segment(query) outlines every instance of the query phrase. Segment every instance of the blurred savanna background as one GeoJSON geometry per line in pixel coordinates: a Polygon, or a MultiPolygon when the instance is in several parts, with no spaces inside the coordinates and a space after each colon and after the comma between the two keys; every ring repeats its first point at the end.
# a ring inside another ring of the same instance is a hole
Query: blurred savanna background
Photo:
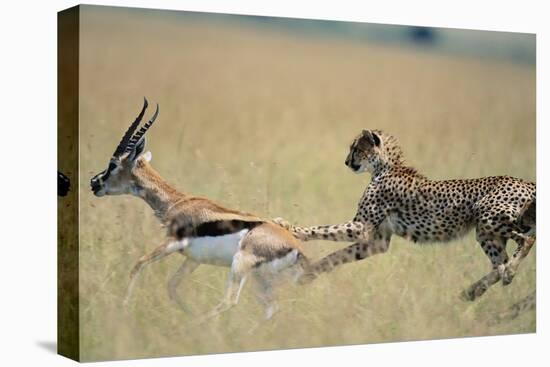
{"type": "MultiPolygon", "coordinates": [[[[178,253],[145,268],[128,309],[122,307],[130,269],[139,257],[157,246],[165,234],[147,204],[131,196],[95,198],[89,188],[89,178],[104,169],[117,143],[142,106],[143,96],[160,105],[160,116],[148,134],[147,149],[153,153],[152,164],[168,182],[182,191],[209,198],[228,207],[306,225],[339,223],[351,219],[370,177],[354,175],[343,165],[350,141],[364,128],[381,129],[398,137],[409,163],[432,179],[509,175],[535,181],[535,35],[222,15],[84,6],[80,9],[80,331],[82,360],[95,360],[325,346],[535,332],[535,311],[528,311],[510,322],[491,323],[493,317],[535,290],[535,250],[530,253],[510,287],[495,286],[473,304],[461,301],[458,293],[491,269],[473,234],[451,243],[418,245],[394,236],[389,253],[342,267],[307,286],[287,286],[279,290],[280,312],[269,322],[262,323],[263,314],[247,284],[237,307],[199,327],[193,326],[194,316],[183,312],[167,299],[166,283],[183,259],[178,253]]],[[[180,287],[180,293],[195,316],[212,309],[222,297],[227,269],[203,265],[180,287]]],[[[341,243],[315,241],[304,244],[308,256],[315,259],[346,245],[341,243]]]]}

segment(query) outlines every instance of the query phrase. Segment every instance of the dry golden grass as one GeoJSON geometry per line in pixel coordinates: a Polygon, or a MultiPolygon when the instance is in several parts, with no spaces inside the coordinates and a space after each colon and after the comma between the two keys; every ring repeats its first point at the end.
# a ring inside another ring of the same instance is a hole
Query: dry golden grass
{"type": "MultiPolygon", "coordinates": [[[[153,165],[168,181],[181,190],[213,199],[225,205],[269,217],[281,216],[300,224],[338,223],[350,219],[369,177],[353,175],[343,164],[349,142],[363,128],[378,128],[395,134],[401,142],[409,162],[431,178],[454,178],[505,174],[535,180],[535,71],[532,67],[454,57],[410,49],[397,49],[218,22],[207,24],[156,13],[145,15],[137,11],[83,8],[81,49],[80,214],[81,358],[91,360],[352,344],[531,332],[535,331],[535,314],[532,310],[512,322],[489,325],[488,319],[535,289],[535,252],[526,259],[512,285],[504,288],[498,284],[476,303],[460,302],[458,292],[489,271],[489,263],[472,234],[450,244],[414,245],[395,236],[388,254],[345,266],[306,287],[288,286],[279,292],[281,311],[273,320],[254,329],[263,314],[246,286],[238,307],[199,328],[190,326],[194,318],[181,312],[167,298],[166,283],[183,258],[176,254],[145,269],[128,312],[121,307],[129,271],[136,260],[159,243],[164,234],[148,206],[133,197],[94,198],[88,187],[90,177],[104,168],[121,135],[139,110],[143,95],[160,104],[160,118],[148,134],[148,148],[153,154],[153,165]]],[[[227,269],[202,265],[179,290],[195,314],[210,310],[222,296],[227,269]]],[[[315,259],[344,245],[317,241],[305,244],[307,253],[315,259]]]]}

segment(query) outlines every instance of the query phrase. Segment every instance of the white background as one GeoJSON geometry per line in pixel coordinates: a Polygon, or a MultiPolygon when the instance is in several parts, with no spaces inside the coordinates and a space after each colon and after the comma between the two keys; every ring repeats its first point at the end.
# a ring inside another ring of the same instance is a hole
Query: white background
{"type": "MultiPolygon", "coordinates": [[[[75,363],[55,354],[56,324],[56,183],[54,173],[56,169],[56,12],[78,3],[70,1],[13,1],[0,7],[0,63],[0,121],[0,161],[2,165],[0,185],[1,238],[0,243],[0,364],[4,366],[30,365],[61,366],[75,363]]],[[[537,172],[539,229],[537,245],[538,297],[537,334],[528,335],[476,338],[268,352],[142,360],[93,364],[122,366],[193,365],[209,366],[230,365],[294,365],[298,364],[335,365],[339,364],[382,365],[462,366],[469,365],[528,366],[549,365],[550,331],[550,261],[546,209],[548,205],[548,172],[545,168],[545,159],[548,155],[548,124],[550,103],[549,84],[550,67],[548,14],[544,1],[405,1],[354,2],[339,0],[330,3],[274,0],[264,1],[192,1],[90,1],[95,4],[132,6],[233,13],[451,27],[537,33],[537,172]]]]}

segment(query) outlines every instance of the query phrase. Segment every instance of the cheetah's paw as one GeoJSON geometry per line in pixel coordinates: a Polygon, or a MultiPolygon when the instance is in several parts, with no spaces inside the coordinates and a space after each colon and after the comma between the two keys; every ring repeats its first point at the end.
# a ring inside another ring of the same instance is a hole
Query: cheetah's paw
{"type": "Polygon", "coordinates": [[[278,225],[288,230],[291,230],[292,226],[288,221],[280,217],[278,217],[273,219],[273,222],[278,225]]]}
{"type": "Polygon", "coordinates": [[[502,274],[502,282],[503,286],[506,286],[512,283],[512,281],[515,275],[515,272],[511,267],[507,266],[504,270],[502,274]]]}

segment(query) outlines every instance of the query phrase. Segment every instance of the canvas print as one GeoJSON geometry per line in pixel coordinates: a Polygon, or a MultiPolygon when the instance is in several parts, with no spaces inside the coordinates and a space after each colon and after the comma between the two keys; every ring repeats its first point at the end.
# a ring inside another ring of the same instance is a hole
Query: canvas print
{"type": "Polygon", "coordinates": [[[535,35],[530,34],[111,7],[79,6],[59,13],[58,84],[58,255],[58,351],[75,360],[87,361],[330,346],[536,332],[535,35]]]}

